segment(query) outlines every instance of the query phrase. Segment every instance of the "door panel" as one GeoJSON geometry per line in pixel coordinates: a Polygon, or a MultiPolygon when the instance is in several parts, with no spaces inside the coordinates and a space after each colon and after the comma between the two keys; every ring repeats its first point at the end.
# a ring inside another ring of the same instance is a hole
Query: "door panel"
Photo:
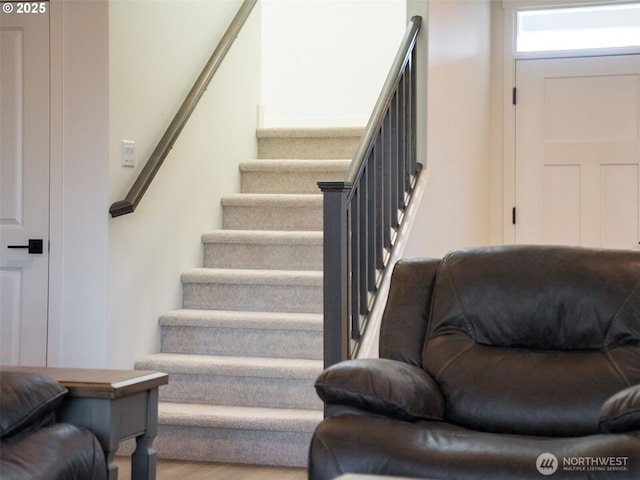
{"type": "Polygon", "coordinates": [[[49,19],[47,2],[43,13],[17,14],[17,4],[13,3],[13,14],[4,9],[0,17],[0,313],[0,364],[15,364],[45,365],[47,349],[48,266],[49,175],[49,19]],[[30,254],[26,248],[9,248],[28,244],[29,239],[42,239],[45,247],[42,254],[30,254]]]}
{"type": "Polygon", "coordinates": [[[615,248],[626,248],[629,243],[640,236],[637,219],[640,215],[640,200],[638,192],[640,191],[639,178],[640,178],[638,165],[606,165],[601,168],[601,219],[603,238],[603,244],[615,248]]]}
{"type": "Polygon", "coordinates": [[[516,243],[562,244],[637,249],[640,238],[640,56],[629,56],[534,60],[516,61],[516,77],[518,97],[516,108],[516,243]]]}
{"type": "MultiPolygon", "coordinates": [[[[636,141],[638,129],[638,104],[637,75],[608,75],[559,77],[550,75],[571,74],[565,62],[557,64],[557,73],[547,70],[544,81],[545,129],[545,140],[550,143],[566,143],[636,141]]],[[[571,59],[570,63],[592,61],[592,57],[587,59],[571,59]]],[[[587,73],[577,72],[573,75],[583,75],[587,73]]]]}
{"type": "Polygon", "coordinates": [[[543,214],[544,242],[551,244],[578,244],[580,239],[580,170],[578,166],[572,165],[546,166],[544,170],[543,199],[543,214]]]}

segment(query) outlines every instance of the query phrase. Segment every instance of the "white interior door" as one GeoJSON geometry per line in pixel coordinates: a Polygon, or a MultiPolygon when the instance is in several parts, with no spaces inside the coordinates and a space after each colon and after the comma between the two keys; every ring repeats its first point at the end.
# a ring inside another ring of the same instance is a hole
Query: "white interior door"
{"type": "Polygon", "coordinates": [[[516,107],[516,243],[545,244],[563,244],[615,248],[638,249],[640,238],[640,55],[532,60],[516,61],[517,102],[516,107]]]}
{"type": "Polygon", "coordinates": [[[47,348],[49,191],[49,7],[48,2],[28,3],[4,2],[0,15],[0,336],[0,364],[46,365],[47,348]],[[37,252],[40,239],[42,243],[42,254],[37,252]],[[32,249],[18,248],[31,244],[32,249]]]}

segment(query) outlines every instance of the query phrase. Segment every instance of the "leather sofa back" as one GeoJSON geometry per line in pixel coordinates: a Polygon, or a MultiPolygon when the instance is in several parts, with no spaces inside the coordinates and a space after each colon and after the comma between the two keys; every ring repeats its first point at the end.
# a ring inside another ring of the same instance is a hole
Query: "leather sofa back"
{"type": "Polygon", "coordinates": [[[403,259],[395,263],[391,281],[390,289],[382,319],[379,346],[379,357],[400,361],[416,366],[422,367],[422,354],[427,331],[432,295],[435,284],[436,275],[441,262],[439,259],[403,259]]]}
{"type": "Polygon", "coordinates": [[[581,248],[514,246],[455,251],[444,258],[438,272],[433,294],[431,319],[423,352],[423,364],[442,389],[446,400],[446,417],[450,421],[479,430],[555,436],[585,435],[598,432],[598,413],[603,402],[612,394],[640,381],[640,252],[590,250],[581,248]]]}
{"type": "Polygon", "coordinates": [[[381,330],[380,356],[423,367],[435,378],[445,397],[445,420],[480,431],[552,436],[574,436],[598,433],[598,411],[609,395],[640,381],[640,252],[595,250],[569,247],[499,246],[454,251],[442,260],[403,261],[396,265],[381,330]]]}
{"type": "Polygon", "coordinates": [[[452,330],[464,332],[483,345],[541,350],[599,350],[623,344],[638,344],[638,332],[631,327],[637,324],[638,311],[633,308],[640,300],[640,253],[617,250],[606,251],[557,247],[493,247],[452,252],[444,258],[438,276],[433,307],[430,336],[434,337],[452,330]]]}

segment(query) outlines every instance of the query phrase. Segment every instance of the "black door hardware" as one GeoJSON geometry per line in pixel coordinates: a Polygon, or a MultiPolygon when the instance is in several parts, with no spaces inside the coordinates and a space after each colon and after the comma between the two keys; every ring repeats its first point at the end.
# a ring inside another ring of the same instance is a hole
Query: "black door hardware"
{"type": "Polygon", "coordinates": [[[15,249],[28,249],[28,254],[43,254],[43,239],[28,239],[28,245],[10,245],[6,248],[15,249]]]}

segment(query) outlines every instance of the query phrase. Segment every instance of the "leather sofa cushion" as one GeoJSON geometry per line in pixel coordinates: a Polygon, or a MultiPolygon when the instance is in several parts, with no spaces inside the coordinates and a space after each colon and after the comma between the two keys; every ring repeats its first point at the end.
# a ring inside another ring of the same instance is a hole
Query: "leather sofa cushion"
{"type": "Polygon", "coordinates": [[[639,384],[621,391],[614,395],[604,403],[601,409],[599,422],[601,430],[605,432],[618,433],[640,431],[640,384],[639,384]]]}
{"type": "Polygon", "coordinates": [[[553,436],[577,436],[600,432],[599,415],[602,404],[614,393],[640,382],[640,362],[638,313],[640,309],[640,258],[632,252],[548,247],[492,247],[452,252],[442,260],[434,291],[430,325],[423,353],[423,365],[439,384],[445,397],[446,420],[481,431],[553,436]]]}
{"type": "Polygon", "coordinates": [[[640,478],[640,462],[637,457],[640,438],[637,434],[629,435],[602,434],[575,438],[537,437],[479,432],[443,422],[399,422],[387,418],[362,415],[345,415],[325,419],[318,427],[310,445],[309,479],[333,479],[344,473],[359,473],[416,478],[468,480],[502,480],[507,479],[530,480],[552,479],[573,480],[597,479],[628,480],[640,478]],[[536,468],[537,457],[546,452],[554,454],[561,466],[564,459],[592,457],[628,458],[627,471],[563,471],[561,467],[552,475],[544,476],[536,468]]]}
{"type": "MultiPolygon", "coordinates": [[[[446,399],[446,419],[453,423],[479,431],[548,436],[578,436],[599,433],[599,412],[602,404],[614,393],[627,387],[607,361],[602,361],[602,354],[598,352],[557,352],[527,351],[486,346],[469,343],[470,348],[453,360],[442,372],[437,381],[446,399]]],[[[441,352],[444,358],[455,358],[454,349],[438,345],[440,338],[435,340],[433,347],[441,352]]]]}
{"type": "Polygon", "coordinates": [[[0,410],[2,414],[0,418],[0,437],[4,440],[11,436],[29,433],[53,422],[54,418],[54,412],[68,391],[64,386],[51,378],[43,375],[31,373],[3,371],[0,375],[0,410]]]}
{"type": "Polygon", "coordinates": [[[0,444],[0,469],[2,480],[106,480],[107,474],[105,455],[96,437],[88,430],[74,425],[63,423],[59,423],[41,429],[17,441],[12,436],[9,443],[2,440],[0,444]]]}
{"type": "Polygon", "coordinates": [[[336,404],[348,406],[402,420],[429,419],[442,421],[444,404],[441,392],[433,378],[420,368],[387,359],[356,359],[335,364],[324,371],[318,378],[315,385],[319,397],[328,405],[336,404]]]}

